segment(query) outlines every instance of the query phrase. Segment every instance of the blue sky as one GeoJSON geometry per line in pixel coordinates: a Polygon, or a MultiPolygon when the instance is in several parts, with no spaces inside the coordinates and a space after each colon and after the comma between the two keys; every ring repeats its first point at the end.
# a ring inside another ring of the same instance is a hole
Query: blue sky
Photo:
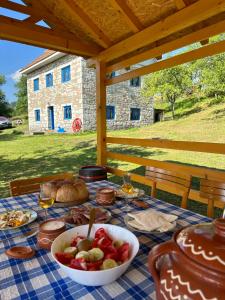
{"type": "MultiPolygon", "coordinates": [[[[42,53],[43,53],[44,49],[17,43],[1,40],[0,41],[0,74],[5,75],[6,80],[6,84],[1,87],[4,91],[6,95],[7,101],[11,102],[17,100],[14,94],[16,91],[15,86],[14,88],[16,78],[18,78],[18,71],[37,57],[42,53]]],[[[27,16],[26,15],[14,12],[6,9],[0,8],[0,15],[3,15],[14,18],[23,19],[27,16]]],[[[19,0],[13,2],[21,3],[19,0]]]]}

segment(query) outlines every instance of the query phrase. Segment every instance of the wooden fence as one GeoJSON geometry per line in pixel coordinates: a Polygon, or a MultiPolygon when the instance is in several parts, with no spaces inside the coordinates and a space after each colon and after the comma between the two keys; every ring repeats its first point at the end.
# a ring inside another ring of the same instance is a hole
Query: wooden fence
{"type": "MultiPolygon", "coordinates": [[[[192,166],[164,161],[160,161],[141,157],[130,156],[130,155],[106,151],[105,154],[105,162],[108,159],[123,161],[136,164],[142,166],[150,166],[185,173],[194,177],[213,179],[220,181],[225,181],[225,172],[215,169],[203,167],[192,166]]],[[[225,154],[225,144],[215,143],[194,142],[184,141],[176,141],[156,139],[141,139],[125,138],[105,137],[106,144],[119,144],[136,146],[147,147],[162,148],[180,150],[219,154],[225,154]]],[[[142,175],[131,173],[131,179],[136,182],[150,186],[152,186],[152,180],[142,175]]],[[[191,188],[189,195],[189,199],[207,204],[208,203],[207,199],[200,197],[199,191],[191,188]]],[[[178,193],[177,189],[167,183],[162,182],[158,183],[158,188],[171,193],[178,193]]],[[[108,172],[122,177],[125,172],[119,169],[111,167],[107,165],[108,172]]],[[[222,208],[224,207],[224,203],[220,201],[215,201],[215,207],[222,208]]]]}

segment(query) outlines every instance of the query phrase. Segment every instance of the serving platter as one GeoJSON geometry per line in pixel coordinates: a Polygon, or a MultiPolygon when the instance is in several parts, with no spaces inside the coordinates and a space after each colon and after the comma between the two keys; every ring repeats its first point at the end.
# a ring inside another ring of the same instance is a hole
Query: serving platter
{"type": "MultiPolygon", "coordinates": [[[[28,220],[24,223],[18,226],[17,226],[11,227],[13,226],[0,227],[0,230],[11,230],[19,228],[29,224],[34,221],[37,217],[37,212],[33,211],[35,210],[28,209],[24,209],[26,210],[19,210],[22,211],[25,215],[25,213],[30,215],[28,220]]],[[[18,210],[8,210],[5,212],[0,214],[1,217],[3,214],[15,211],[20,211],[18,210]]]]}
{"type": "Polygon", "coordinates": [[[129,221],[133,220],[133,218],[127,215],[124,216],[124,221],[126,225],[129,230],[138,232],[148,234],[152,234],[157,235],[162,234],[168,232],[173,232],[175,230],[177,223],[176,221],[170,223],[174,226],[173,227],[166,231],[162,231],[162,232],[158,230],[149,231],[145,230],[138,229],[134,227],[129,224],[129,221]]]}
{"type": "Polygon", "coordinates": [[[73,208],[71,209],[76,209],[78,210],[78,214],[81,213],[81,215],[85,217],[86,221],[86,223],[84,220],[84,223],[80,224],[77,223],[73,221],[74,222],[70,222],[69,220],[72,215],[71,212],[69,212],[63,216],[63,218],[66,223],[67,224],[71,226],[75,226],[88,224],[89,220],[89,215],[88,210],[89,212],[92,208],[96,208],[97,211],[98,209],[98,213],[96,214],[101,214],[102,212],[103,216],[105,213],[105,219],[101,221],[100,219],[98,222],[98,220],[93,223],[97,223],[104,224],[109,222],[112,216],[110,211],[102,207],[87,206],[83,209],[87,209],[87,211],[85,212],[79,212],[79,209],[81,208],[73,208]]]}

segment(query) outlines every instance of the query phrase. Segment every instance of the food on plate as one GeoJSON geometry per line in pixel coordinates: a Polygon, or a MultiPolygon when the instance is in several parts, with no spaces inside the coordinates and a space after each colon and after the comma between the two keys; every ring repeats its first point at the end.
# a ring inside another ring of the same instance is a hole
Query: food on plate
{"type": "Polygon", "coordinates": [[[130,247],[129,243],[121,240],[113,240],[109,235],[104,228],[99,228],[95,233],[94,238],[92,242],[92,248],[88,251],[78,251],[76,247],[80,240],[86,239],[85,237],[77,235],[72,241],[69,246],[65,248],[62,252],[55,253],[57,260],[61,263],[71,268],[80,270],[91,271],[104,270],[116,267],[120,265],[126,261],[130,258],[130,247]]]}
{"type": "Polygon", "coordinates": [[[143,208],[149,208],[149,204],[143,201],[138,200],[134,200],[132,203],[138,207],[143,208]]]}
{"type": "Polygon", "coordinates": [[[48,182],[47,182],[42,185],[44,194],[47,196],[52,197],[58,202],[66,203],[67,202],[74,202],[77,204],[81,204],[87,201],[89,196],[89,193],[87,189],[86,184],[83,180],[79,179],[75,179],[73,180],[55,180],[48,182]]]}
{"type": "MultiPolygon", "coordinates": [[[[69,214],[64,217],[65,222],[72,224],[79,225],[81,225],[88,224],[89,220],[90,212],[91,207],[84,207],[82,208],[72,208],[69,210],[69,214]]],[[[109,214],[107,210],[100,208],[95,208],[95,223],[103,223],[107,222],[109,218],[109,214]]]]}
{"type": "Polygon", "coordinates": [[[20,226],[24,224],[30,219],[31,215],[31,213],[27,211],[17,210],[13,210],[0,214],[0,228],[13,227],[11,228],[20,226]]]}
{"type": "Polygon", "coordinates": [[[125,192],[121,189],[119,189],[115,190],[115,196],[119,198],[133,198],[140,197],[144,195],[144,191],[137,188],[134,188],[132,193],[127,193],[125,192]]]}
{"type": "Polygon", "coordinates": [[[130,213],[126,214],[132,219],[129,219],[127,223],[134,228],[141,230],[150,231],[148,232],[153,231],[155,230],[161,232],[165,232],[174,228],[174,223],[173,223],[177,218],[177,216],[170,214],[165,214],[161,212],[150,209],[136,213],[130,213]]]}

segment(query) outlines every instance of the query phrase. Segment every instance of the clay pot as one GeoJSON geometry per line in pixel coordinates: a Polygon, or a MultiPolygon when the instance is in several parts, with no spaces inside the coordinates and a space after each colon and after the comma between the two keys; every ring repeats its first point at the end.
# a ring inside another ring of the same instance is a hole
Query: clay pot
{"type": "Polygon", "coordinates": [[[45,221],[39,225],[39,232],[37,238],[39,247],[42,248],[50,250],[53,242],[56,237],[66,230],[66,227],[65,222],[60,219],[53,219],[53,218],[46,221],[45,221]]]}
{"type": "Polygon", "coordinates": [[[156,246],[150,251],[148,259],[149,270],[155,282],[156,288],[157,300],[173,299],[182,300],[225,300],[225,219],[217,219],[212,223],[206,223],[195,225],[182,229],[175,233],[172,240],[156,246]]]}
{"type": "Polygon", "coordinates": [[[103,206],[112,205],[114,203],[115,199],[115,193],[113,189],[112,188],[104,187],[106,188],[101,188],[97,190],[96,197],[96,202],[100,205],[105,205],[103,206]]]}

